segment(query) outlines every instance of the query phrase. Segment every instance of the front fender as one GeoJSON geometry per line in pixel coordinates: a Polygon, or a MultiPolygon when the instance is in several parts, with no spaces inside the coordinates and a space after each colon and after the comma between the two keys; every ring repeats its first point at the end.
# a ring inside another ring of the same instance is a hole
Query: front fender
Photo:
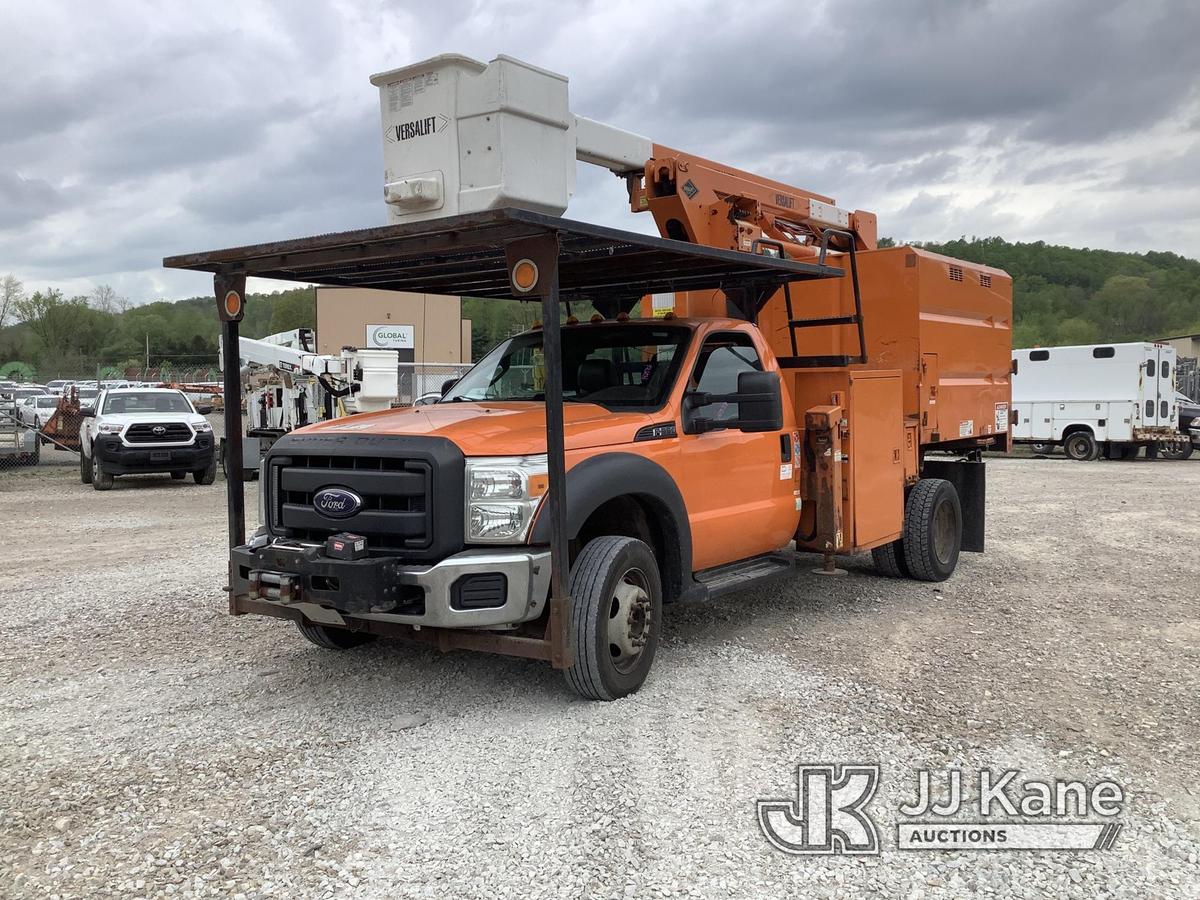
{"type": "MultiPolygon", "coordinates": [[[[566,474],[567,539],[575,539],[590,516],[605,503],[620,497],[633,496],[648,506],[666,532],[666,559],[660,560],[660,565],[671,567],[671,573],[664,572],[664,585],[676,584],[682,596],[690,595],[695,584],[692,578],[692,543],[688,514],[681,494],[671,475],[657,463],[633,453],[611,452],[591,457],[574,466],[566,474]]],[[[550,543],[550,516],[539,513],[530,541],[536,544],[550,543]]]]}

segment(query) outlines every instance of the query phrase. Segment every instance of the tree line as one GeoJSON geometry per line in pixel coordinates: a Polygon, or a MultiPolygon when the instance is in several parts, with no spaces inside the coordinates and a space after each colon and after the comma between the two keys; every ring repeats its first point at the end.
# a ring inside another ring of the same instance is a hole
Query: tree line
{"type": "MultiPolygon", "coordinates": [[[[176,301],[156,301],[135,305],[104,284],[87,294],[69,297],[54,289],[29,291],[11,274],[0,281],[0,369],[6,364],[22,363],[44,380],[56,377],[96,377],[97,370],[107,373],[102,377],[132,369],[199,370],[216,367],[219,327],[212,297],[199,297],[176,301]]],[[[271,293],[249,295],[241,332],[255,338],[300,327],[312,327],[315,320],[315,291],[310,286],[271,293]]]]}
{"type": "MultiPolygon", "coordinates": [[[[1014,278],[1014,347],[1145,340],[1200,331],[1200,262],[1168,252],[1129,253],[1063,247],[1042,243],[1012,243],[999,238],[962,238],[948,242],[915,244],[938,253],[1003,269],[1014,278]]],[[[27,364],[40,378],[93,376],[99,368],[119,370],[149,366],[190,370],[216,364],[218,328],[211,297],[134,304],[104,284],[85,295],[67,297],[53,288],[29,291],[11,274],[0,280],[0,367],[15,360],[27,364]]],[[[304,287],[248,296],[242,334],[253,338],[315,324],[315,289],[304,287]]],[[[462,315],[472,320],[472,353],[475,360],[502,339],[529,327],[539,315],[534,304],[463,299],[462,315]]],[[[572,310],[582,319],[592,314],[591,308],[572,310]]]]}

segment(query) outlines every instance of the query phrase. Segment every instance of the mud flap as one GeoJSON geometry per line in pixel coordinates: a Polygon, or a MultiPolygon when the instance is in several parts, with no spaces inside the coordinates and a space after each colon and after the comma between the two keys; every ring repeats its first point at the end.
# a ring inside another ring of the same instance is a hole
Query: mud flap
{"type": "Polygon", "coordinates": [[[985,462],[947,459],[931,459],[927,457],[923,462],[922,477],[943,479],[953,484],[958,494],[962,513],[962,530],[961,551],[984,552],[985,518],[985,462]]]}

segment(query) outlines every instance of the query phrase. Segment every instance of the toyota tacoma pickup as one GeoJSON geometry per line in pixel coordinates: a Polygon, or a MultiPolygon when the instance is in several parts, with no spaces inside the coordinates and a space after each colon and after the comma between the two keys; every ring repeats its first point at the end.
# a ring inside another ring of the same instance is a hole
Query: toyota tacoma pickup
{"type": "Polygon", "coordinates": [[[191,472],[197,484],[208,485],[215,481],[216,460],[212,427],[205,417],[199,414],[181,391],[170,389],[139,389],[107,389],[100,393],[91,409],[84,409],[80,433],[81,446],[80,473],[82,483],[91,484],[97,490],[110,490],[115,476],[148,473],[170,473],[173,479],[182,480],[191,472]]]}

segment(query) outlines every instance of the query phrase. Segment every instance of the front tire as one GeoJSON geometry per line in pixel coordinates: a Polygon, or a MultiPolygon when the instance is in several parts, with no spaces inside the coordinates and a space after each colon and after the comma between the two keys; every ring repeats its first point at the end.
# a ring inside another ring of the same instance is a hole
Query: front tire
{"type": "Polygon", "coordinates": [[[205,470],[198,470],[193,473],[196,484],[201,485],[210,485],[214,483],[216,476],[216,470],[217,464],[215,455],[205,470]]]}
{"type": "Polygon", "coordinates": [[[325,649],[340,650],[350,649],[375,640],[377,635],[364,632],[356,632],[341,628],[327,626],[302,620],[297,620],[296,624],[302,635],[310,642],[325,649]]]}
{"type": "Polygon", "coordinates": [[[905,561],[911,577],[923,581],[938,582],[946,580],[955,571],[961,547],[962,523],[961,508],[956,489],[948,480],[931,478],[919,480],[909,493],[905,507],[903,544],[905,561]]]}
{"type": "Polygon", "coordinates": [[[92,479],[91,460],[89,456],[84,455],[81,448],[80,455],[80,475],[82,484],[92,484],[92,479]]]}
{"type": "Polygon", "coordinates": [[[1053,453],[1055,446],[1054,444],[1046,442],[1033,442],[1030,446],[1033,453],[1037,455],[1049,455],[1053,453]]]}
{"type": "Polygon", "coordinates": [[[594,539],[583,548],[571,569],[570,584],[569,638],[571,645],[572,663],[565,671],[566,683],[581,697],[594,700],[612,700],[632,694],[643,685],[653,663],[661,625],[661,584],[657,562],[651,548],[640,540],[622,536],[603,536],[594,539]]]}
{"type": "Polygon", "coordinates": [[[91,458],[91,482],[95,490],[100,491],[107,491],[113,488],[114,480],[114,476],[104,470],[103,466],[94,452],[91,458]]]}
{"type": "Polygon", "coordinates": [[[1077,461],[1090,461],[1096,458],[1098,451],[1098,445],[1093,435],[1089,432],[1081,432],[1072,433],[1064,442],[1064,451],[1068,458],[1077,461]]]}

